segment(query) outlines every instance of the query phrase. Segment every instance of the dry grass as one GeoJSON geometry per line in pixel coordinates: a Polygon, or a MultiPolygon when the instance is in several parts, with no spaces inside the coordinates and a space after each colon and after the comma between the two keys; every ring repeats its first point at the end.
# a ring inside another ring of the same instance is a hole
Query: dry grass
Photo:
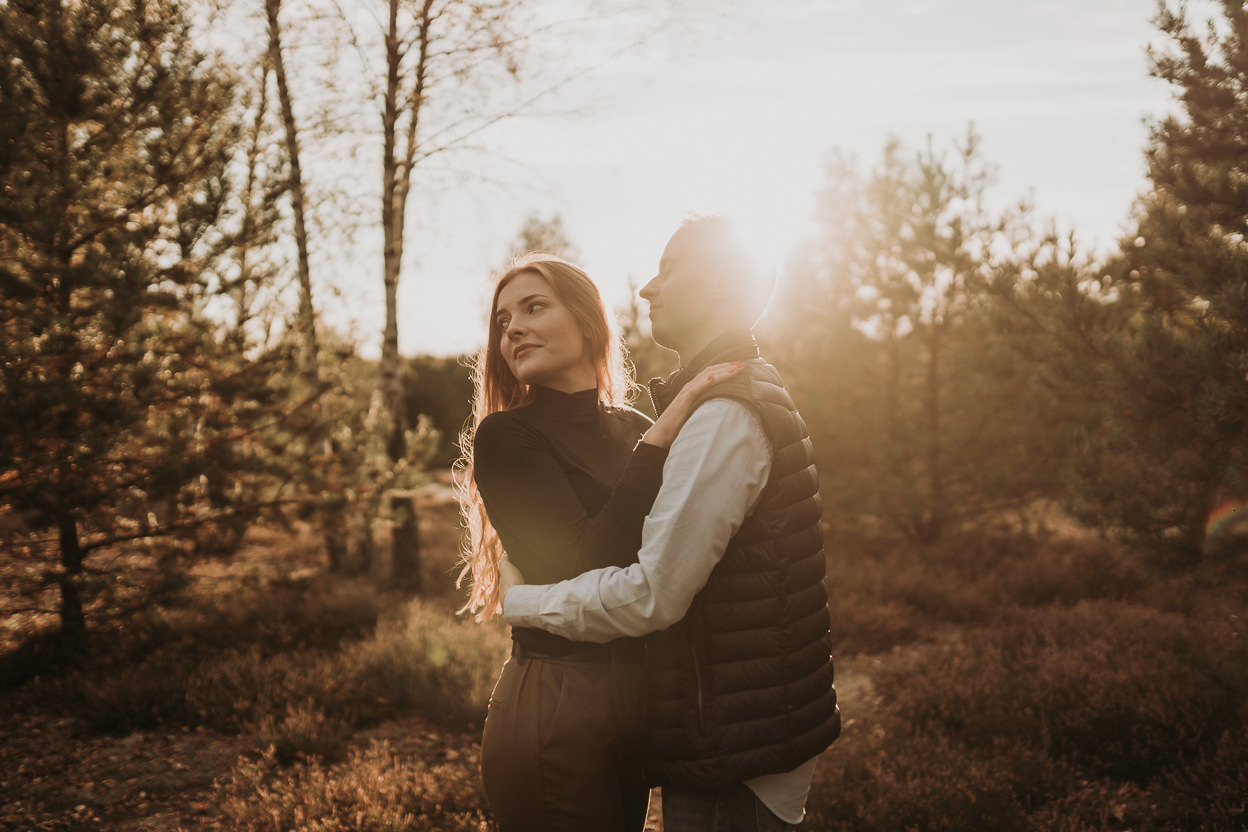
{"type": "Polygon", "coordinates": [[[375,743],[364,749],[356,750],[340,765],[328,766],[315,759],[295,769],[282,768],[271,752],[236,767],[227,783],[217,790],[222,815],[213,828],[241,832],[285,832],[299,828],[327,832],[482,832],[489,828],[476,773],[456,764],[435,764],[392,752],[385,743],[375,743]]]}

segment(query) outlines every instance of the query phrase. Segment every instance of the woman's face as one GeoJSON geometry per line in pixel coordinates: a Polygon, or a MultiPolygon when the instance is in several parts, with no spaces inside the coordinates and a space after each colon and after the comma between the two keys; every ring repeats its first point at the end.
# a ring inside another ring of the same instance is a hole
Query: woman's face
{"type": "Polygon", "coordinates": [[[543,277],[535,272],[521,272],[507,283],[499,292],[494,312],[494,325],[499,328],[499,346],[504,360],[515,377],[524,384],[534,384],[566,392],[574,392],[595,387],[596,377],[586,338],[568,307],[559,300],[543,277]]]}

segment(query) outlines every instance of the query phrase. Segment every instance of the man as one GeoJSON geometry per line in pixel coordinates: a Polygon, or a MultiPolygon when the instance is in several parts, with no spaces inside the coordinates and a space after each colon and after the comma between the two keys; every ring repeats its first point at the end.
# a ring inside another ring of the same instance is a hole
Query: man
{"type": "Polygon", "coordinates": [[[504,615],[512,626],[536,627],[576,640],[600,642],[648,634],[649,695],[647,708],[648,768],[663,790],[664,828],[669,832],[783,829],[802,820],[816,758],[839,734],[840,723],[827,638],[829,624],[817,478],[809,436],[775,369],[762,360],[750,331],[766,304],[771,287],[726,219],[712,216],[688,221],[672,236],[661,258],[659,273],[643,289],[656,342],[679,353],[682,369],[666,382],[652,381],[651,396],[661,411],[686,381],[716,362],[745,361],[742,373],[711,388],[672,443],[663,471],[663,483],[645,523],[638,564],[600,569],[551,586],[511,585],[522,577],[504,569],[504,615]]]}

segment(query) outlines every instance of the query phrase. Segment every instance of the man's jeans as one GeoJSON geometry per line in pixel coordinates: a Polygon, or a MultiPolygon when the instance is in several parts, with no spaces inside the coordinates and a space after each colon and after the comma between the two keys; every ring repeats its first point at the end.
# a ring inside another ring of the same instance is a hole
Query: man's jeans
{"type": "Polygon", "coordinates": [[[714,791],[696,791],[667,787],[662,789],[663,823],[665,832],[784,832],[792,827],[776,817],[743,783],[714,791]]]}

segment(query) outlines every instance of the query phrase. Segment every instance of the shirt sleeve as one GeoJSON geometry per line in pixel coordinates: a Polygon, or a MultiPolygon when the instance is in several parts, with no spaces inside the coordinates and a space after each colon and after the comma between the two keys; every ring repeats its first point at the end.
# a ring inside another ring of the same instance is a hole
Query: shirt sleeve
{"type": "Polygon", "coordinates": [[[626,565],[636,561],[643,522],[661,482],[667,449],[639,442],[607,502],[593,515],[587,511],[547,444],[538,433],[507,417],[495,413],[481,422],[474,439],[474,477],[490,520],[506,550],[521,549],[513,544],[521,540],[530,562],[516,562],[517,567],[533,574],[573,575],[607,565],[626,565]]]}
{"type": "Polygon", "coordinates": [[[604,642],[623,636],[637,636],[667,628],[683,618],[696,594],[702,589],[729,542],[761,494],[770,473],[771,447],[756,417],[743,403],[728,399],[714,399],[696,409],[673,442],[663,470],[662,483],[644,527],[637,564],[599,569],[547,586],[520,585],[510,589],[503,602],[506,621],[516,627],[536,627],[574,640],[604,642]]]}

